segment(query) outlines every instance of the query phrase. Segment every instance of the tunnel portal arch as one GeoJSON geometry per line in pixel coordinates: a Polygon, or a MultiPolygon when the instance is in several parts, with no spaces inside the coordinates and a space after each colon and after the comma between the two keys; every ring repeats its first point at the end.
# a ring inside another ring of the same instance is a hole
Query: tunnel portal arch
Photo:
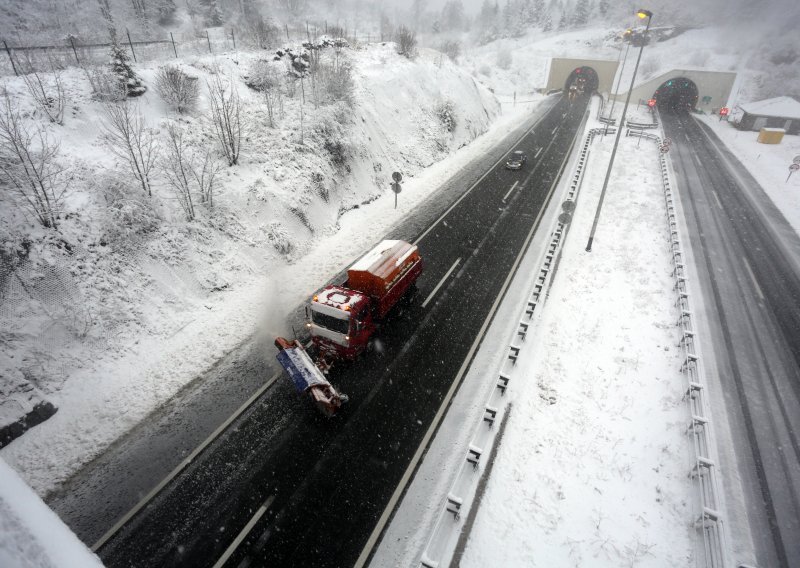
{"type": "Polygon", "coordinates": [[[591,94],[598,90],[599,84],[599,79],[597,71],[591,67],[587,66],[581,66],[574,69],[568,76],[564,85],[564,91],[568,93],[573,84],[582,93],[591,94]]]}
{"type": "Polygon", "coordinates": [[[695,82],[690,79],[683,77],[671,78],[661,84],[654,93],[653,96],[660,111],[664,112],[681,113],[687,113],[693,110],[696,106],[698,101],[699,91],[695,82]]]}

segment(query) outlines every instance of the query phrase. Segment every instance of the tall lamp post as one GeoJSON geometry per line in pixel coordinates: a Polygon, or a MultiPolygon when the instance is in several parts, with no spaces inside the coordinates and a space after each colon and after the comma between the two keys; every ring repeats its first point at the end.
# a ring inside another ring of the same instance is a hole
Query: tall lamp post
{"type": "Polygon", "coordinates": [[[642,19],[647,18],[647,22],[643,37],[643,41],[638,55],[630,85],[618,127],[616,136],[607,171],[602,188],[596,213],[586,248],[587,253],[592,251],[592,245],[608,184],[620,138],[625,119],[635,82],[636,76],[641,59],[644,47],[647,42],[647,37],[653,14],[651,11],[641,9],[637,11],[637,16],[642,19]]]}
{"type": "MultiPolygon", "coordinates": [[[[619,88],[626,63],[629,49],[631,44],[630,37],[632,30],[628,29],[623,36],[627,39],[624,58],[622,58],[622,64],[614,91],[614,97],[612,100],[612,105],[607,118],[613,121],[613,114],[617,96],[619,92],[619,88]]],[[[609,124],[608,120],[605,125],[603,136],[607,135],[609,124]]],[[[620,47],[620,53],[618,56],[618,63],[623,50],[620,47]]]]}

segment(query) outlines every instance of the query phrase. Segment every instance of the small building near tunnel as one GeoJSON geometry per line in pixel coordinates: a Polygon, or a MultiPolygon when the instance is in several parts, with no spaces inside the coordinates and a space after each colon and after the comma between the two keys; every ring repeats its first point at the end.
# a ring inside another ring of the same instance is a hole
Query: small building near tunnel
{"type": "Polygon", "coordinates": [[[800,102],[791,97],[782,96],[737,106],[741,111],[741,116],[737,117],[736,126],[740,129],[744,130],[759,131],[763,128],[782,128],[787,134],[800,135],[800,102]]]}

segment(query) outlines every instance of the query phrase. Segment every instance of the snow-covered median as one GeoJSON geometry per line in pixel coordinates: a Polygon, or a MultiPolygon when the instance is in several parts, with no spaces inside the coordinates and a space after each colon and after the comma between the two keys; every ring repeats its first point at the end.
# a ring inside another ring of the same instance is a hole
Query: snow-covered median
{"type": "Polygon", "coordinates": [[[692,524],[696,506],[688,472],[692,464],[685,429],[688,409],[682,399],[684,380],[680,374],[681,356],[678,342],[663,203],[655,151],[649,140],[636,149],[636,140],[623,138],[591,254],[584,251],[613,141],[611,136],[594,143],[579,203],[552,288],[533,339],[524,350],[511,388],[514,405],[460,565],[465,566],[681,566],[690,564],[695,555],[692,524]]]}

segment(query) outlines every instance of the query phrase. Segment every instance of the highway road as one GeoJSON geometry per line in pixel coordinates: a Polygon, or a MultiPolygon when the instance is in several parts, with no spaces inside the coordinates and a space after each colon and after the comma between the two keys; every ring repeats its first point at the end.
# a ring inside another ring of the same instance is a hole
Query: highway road
{"type": "MultiPolygon", "coordinates": [[[[800,567],[800,381],[800,240],[755,180],[708,127],[687,114],[662,114],[666,134],[674,140],[672,156],[702,295],[703,309],[711,335],[711,342],[701,336],[701,345],[713,347],[713,361],[706,365],[718,382],[720,397],[712,400],[712,416],[727,417],[727,433],[716,437],[732,441],[733,455],[721,473],[729,488],[741,483],[744,493],[744,514],[748,519],[729,519],[730,539],[736,554],[745,554],[735,526],[749,519],[755,558],[733,558],[762,567],[800,567]]],[[[721,448],[724,463],[726,450],[721,448]]]]}
{"type": "MultiPolygon", "coordinates": [[[[380,348],[354,363],[334,370],[330,380],[351,398],[339,416],[331,421],[318,415],[308,400],[295,394],[288,381],[280,380],[253,404],[98,550],[106,566],[212,566],[223,557],[229,566],[348,566],[354,563],[452,385],[462,377],[514,263],[540,219],[585,114],[587,99],[571,103],[558,97],[518,145],[499,149],[497,157],[518,148],[530,156],[525,169],[514,173],[497,164],[485,170],[477,183],[454,188],[453,199],[438,202],[423,215],[409,220],[387,237],[417,241],[427,266],[418,283],[417,297],[397,311],[378,336],[380,348]]],[[[100,462],[51,503],[87,543],[92,544],[123,512],[112,496],[116,484],[130,505],[156,484],[156,472],[183,456],[166,455],[176,428],[189,427],[182,407],[169,407],[154,420],[167,440],[153,448],[158,458],[148,463],[148,448],[134,441],[122,442],[115,462],[100,462]],[[120,464],[151,471],[142,476],[127,474],[115,480],[120,464]],[[104,508],[104,497],[116,505],[104,508]],[[133,494],[125,481],[139,489],[133,494]]],[[[273,352],[255,342],[222,361],[211,373],[217,376],[205,393],[202,388],[188,396],[189,407],[222,392],[226,385],[243,384],[232,399],[240,401],[258,381],[265,381],[273,352]]],[[[214,424],[235,405],[222,400],[214,424]]],[[[153,432],[133,433],[151,441],[153,432]]]]}

